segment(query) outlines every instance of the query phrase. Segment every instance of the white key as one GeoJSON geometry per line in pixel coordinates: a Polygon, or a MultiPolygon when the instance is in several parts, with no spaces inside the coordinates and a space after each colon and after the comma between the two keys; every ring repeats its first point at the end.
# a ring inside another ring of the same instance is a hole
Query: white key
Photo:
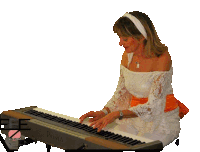
{"type": "Polygon", "coordinates": [[[61,114],[50,111],[40,108],[33,108],[33,110],[34,110],[45,113],[55,116],[67,119],[72,120],[70,121],[80,122],[80,119],[72,117],[70,117],[66,115],[61,114]]]}

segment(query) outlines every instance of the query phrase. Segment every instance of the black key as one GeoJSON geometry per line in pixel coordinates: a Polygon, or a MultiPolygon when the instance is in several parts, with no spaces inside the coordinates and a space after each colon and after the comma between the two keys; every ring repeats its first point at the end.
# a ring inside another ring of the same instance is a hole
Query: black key
{"type": "Polygon", "coordinates": [[[74,126],[73,127],[77,128],[75,127],[79,126],[79,123],[76,122],[74,126]]]}
{"type": "Polygon", "coordinates": [[[90,132],[94,131],[94,129],[93,128],[89,128],[91,129],[87,131],[90,132]]]}
{"type": "Polygon", "coordinates": [[[65,124],[71,123],[69,121],[65,120],[60,123],[65,124]]]}
{"type": "Polygon", "coordinates": [[[73,127],[75,124],[72,122],[68,121],[68,123],[66,125],[73,127]]]}
{"type": "Polygon", "coordinates": [[[40,116],[40,117],[45,118],[48,116],[44,114],[43,114],[41,115],[40,116]]]}
{"type": "Polygon", "coordinates": [[[123,141],[126,143],[132,140],[131,138],[127,138],[123,141]]]}
{"type": "Polygon", "coordinates": [[[124,137],[123,139],[124,141],[133,140],[132,138],[124,137]]]}
{"type": "Polygon", "coordinates": [[[37,112],[32,112],[31,114],[36,116],[39,115],[37,112]]]}
{"type": "Polygon", "coordinates": [[[114,133],[108,131],[108,135],[110,136],[115,134],[114,133]]]}
{"type": "Polygon", "coordinates": [[[40,115],[41,118],[46,118],[48,116],[44,115],[40,115]]]}
{"type": "Polygon", "coordinates": [[[115,135],[108,137],[111,139],[113,139],[117,137],[118,135],[113,134],[115,135]]]}
{"type": "Polygon", "coordinates": [[[97,134],[97,132],[98,128],[95,128],[93,133],[96,134],[97,134]]]}
{"type": "Polygon", "coordinates": [[[64,123],[68,124],[72,122],[73,121],[66,120],[66,122],[64,123]]]}
{"type": "Polygon", "coordinates": [[[87,126],[86,126],[82,129],[88,132],[92,130],[94,128],[91,128],[87,126]]]}
{"type": "Polygon", "coordinates": [[[105,136],[106,134],[107,133],[103,130],[101,130],[100,135],[105,136]]]}
{"type": "Polygon", "coordinates": [[[96,128],[91,131],[89,132],[95,134],[97,133],[97,128],[96,128]]]}
{"type": "Polygon", "coordinates": [[[84,125],[82,125],[78,123],[77,122],[76,128],[82,126],[84,125]]]}
{"type": "Polygon", "coordinates": [[[44,115],[51,116],[50,114],[46,114],[44,115]]]}
{"type": "Polygon", "coordinates": [[[91,134],[93,134],[97,132],[96,130],[89,131],[91,134]]]}
{"type": "Polygon", "coordinates": [[[109,135],[110,134],[106,131],[104,131],[104,135],[105,137],[109,135]]]}
{"type": "Polygon", "coordinates": [[[89,126],[87,127],[93,129],[93,127],[91,126],[89,126]]]}
{"type": "Polygon", "coordinates": [[[45,118],[49,120],[53,119],[55,118],[53,118],[49,116],[50,117],[45,118]]]}
{"type": "Polygon", "coordinates": [[[60,121],[59,118],[55,118],[54,120],[53,118],[53,121],[58,122],[60,121]]]}
{"type": "Polygon", "coordinates": [[[126,143],[129,144],[133,142],[136,142],[138,140],[133,140],[133,139],[130,141],[126,143]]]}
{"type": "Polygon", "coordinates": [[[117,139],[115,140],[121,142],[127,139],[126,138],[126,137],[123,137],[119,139],[117,139]]]}
{"type": "Polygon", "coordinates": [[[92,130],[92,128],[85,127],[81,129],[84,130],[88,132],[92,130]]]}
{"type": "Polygon", "coordinates": [[[124,141],[123,137],[115,139],[116,141],[120,142],[124,141]]]}
{"type": "Polygon", "coordinates": [[[99,135],[104,136],[104,135],[106,133],[102,132],[102,129],[99,133],[99,135]]]}
{"type": "Polygon", "coordinates": [[[133,146],[141,142],[139,141],[133,141],[130,143],[129,144],[133,146]]]}
{"type": "Polygon", "coordinates": [[[60,119],[60,122],[67,120],[63,118],[58,118],[60,119]]]}
{"type": "Polygon", "coordinates": [[[115,136],[115,134],[110,132],[109,137],[110,138],[114,136],[115,136]]]}
{"type": "Polygon", "coordinates": [[[72,122],[71,122],[66,125],[73,127],[75,124],[72,122]]]}
{"type": "Polygon", "coordinates": [[[79,124],[75,127],[78,129],[84,128],[86,126],[84,126],[80,124],[79,124]]]}
{"type": "Polygon", "coordinates": [[[122,138],[122,136],[120,135],[116,136],[118,137],[113,138],[114,140],[122,138]]]}
{"type": "Polygon", "coordinates": [[[94,130],[93,127],[89,127],[91,126],[87,127],[91,129],[89,130],[94,130]]]}
{"type": "Polygon", "coordinates": [[[35,111],[34,114],[39,115],[41,115],[43,113],[35,111]]]}
{"type": "Polygon", "coordinates": [[[114,135],[113,133],[109,132],[108,131],[106,136],[105,134],[105,138],[107,139],[114,135]]]}

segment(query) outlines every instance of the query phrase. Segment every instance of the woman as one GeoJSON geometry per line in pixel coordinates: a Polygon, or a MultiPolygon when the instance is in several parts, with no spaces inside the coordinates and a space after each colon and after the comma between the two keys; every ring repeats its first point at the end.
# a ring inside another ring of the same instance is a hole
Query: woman
{"type": "Polygon", "coordinates": [[[108,101],[103,110],[95,112],[92,111],[80,117],[80,124],[87,117],[95,117],[89,120],[92,122],[89,126],[94,126],[99,131],[108,124],[114,121],[119,125],[119,129],[133,134],[154,140],[160,140],[165,147],[175,139],[179,137],[180,127],[180,119],[190,111],[174,97],[171,84],[172,80],[172,73],[173,71],[171,58],[167,47],[160,42],[154,27],[151,21],[147,15],[137,11],[126,13],[126,14],[117,20],[113,28],[115,33],[117,33],[120,38],[119,45],[125,48],[120,67],[120,76],[118,85],[113,97],[108,101]]]}

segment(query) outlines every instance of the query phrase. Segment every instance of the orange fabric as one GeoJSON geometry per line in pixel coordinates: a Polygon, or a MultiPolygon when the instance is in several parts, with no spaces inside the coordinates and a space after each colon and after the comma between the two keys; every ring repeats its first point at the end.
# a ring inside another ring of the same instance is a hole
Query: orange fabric
{"type": "MultiPolygon", "coordinates": [[[[173,110],[177,108],[178,106],[179,108],[179,115],[181,119],[189,112],[189,109],[182,103],[174,97],[174,94],[170,94],[166,96],[166,104],[164,112],[168,112],[173,110]]],[[[148,98],[138,98],[134,96],[132,96],[131,107],[136,106],[139,104],[144,104],[148,102],[148,98]]]]}

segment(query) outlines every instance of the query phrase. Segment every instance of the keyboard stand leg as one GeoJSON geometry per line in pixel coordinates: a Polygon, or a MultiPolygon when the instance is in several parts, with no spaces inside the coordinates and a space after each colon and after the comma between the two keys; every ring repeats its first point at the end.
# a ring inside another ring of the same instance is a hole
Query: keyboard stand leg
{"type": "Polygon", "coordinates": [[[77,149],[78,150],[84,150],[87,146],[87,144],[83,144],[82,146],[77,149]]]}
{"type": "Polygon", "coordinates": [[[10,150],[18,150],[19,148],[19,141],[17,140],[14,141],[7,136],[6,135],[5,142],[6,144],[10,150]]]}
{"type": "Polygon", "coordinates": [[[51,150],[51,146],[49,145],[47,145],[47,152],[50,152],[51,150]]]}

